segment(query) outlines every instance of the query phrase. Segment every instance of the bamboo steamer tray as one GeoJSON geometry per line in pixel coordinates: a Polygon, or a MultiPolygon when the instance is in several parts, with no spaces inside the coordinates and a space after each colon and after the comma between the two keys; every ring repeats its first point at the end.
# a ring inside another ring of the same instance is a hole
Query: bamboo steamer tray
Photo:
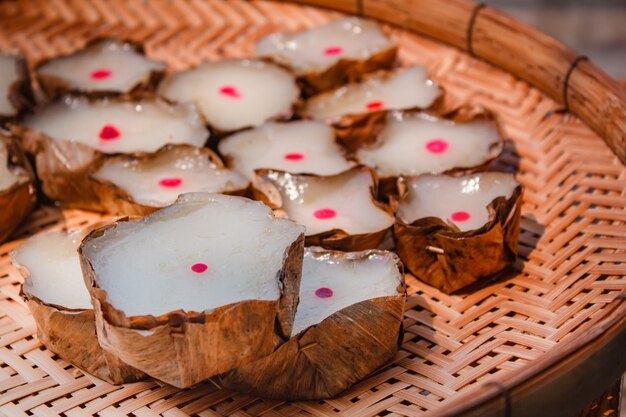
{"type": "Polygon", "coordinates": [[[167,62],[172,70],[182,70],[205,60],[251,55],[253,42],[271,32],[306,29],[347,13],[381,19],[399,44],[401,62],[423,64],[456,100],[487,106],[501,117],[508,140],[497,168],[516,172],[518,180],[526,187],[520,241],[520,258],[514,270],[468,292],[447,296],[407,274],[408,292],[404,343],[394,362],[333,400],[295,403],[268,401],[219,389],[209,381],[183,391],[151,380],[115,387],[83,373],[44,348],[35,336],[35,325],[18,293],[21,277],[11,265],[8,254],[26,236],[46,230],[76,228],[102,219],[94,213],[40,206],[16,236],[17,240],[0,246],[0,415],[13,416],[226,416],[371,416],[375,415],[482,416],[570,416],[590,402],[622,374],[626,360],[626,166],[626,91],[591,63],[554,40],[491,9],[465,0],[314,0],[295,3],[231,0],[0,1],[0,49],[22,51],[32,63],[77,49],[94,36],[117,36],[144,42],[149,56],[167,62]]]}

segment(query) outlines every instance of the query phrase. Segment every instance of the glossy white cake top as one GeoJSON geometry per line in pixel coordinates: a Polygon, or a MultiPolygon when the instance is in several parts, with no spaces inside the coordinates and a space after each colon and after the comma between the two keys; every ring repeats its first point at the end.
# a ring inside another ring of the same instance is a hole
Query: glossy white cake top
{"type": "Polygon", "coordinates": [[[300,93],[293,75],[278,66],[261,61],[251,60],[227,60],[205,63],[191,70],[173,74],[161,83],[158,90],[160,95],[178,102],[192,102],[197,104],[210,125],[222,131],[232,131],[261,124],[271,119],[291,116],[292,108],[300,93]]]}
{"type": "Polygon", "coordinates": [[[107,292],[107,301],[128,316],[147,315],[157,316],[177,310],[201,312],[244,300],[277,300],[281,294],[278,273],[282,268],[286,251],[303,231],[303,227],[285,219],[275,218],[269,208],[262,203],[240,197],[203,193],[191,193],[182,195],[178,203],[158,211],[136,222],[118,224],[116,228],[107,230],[104,235],[83,244],[83,252],[93,266],[98,286],[107,292]]]}
{"type": "Polygon", "coordinates": [[[14,114],[16,110],[9,98],[11,88],[14,83],[19,80],[20,76],[18,69],[17,59],[15,56],[0,54],[0,115],[10,115],[14,114]]]}
{"type": "Polygon", "coordinates": [[[361,83],[349,84],[330,92],[320,94],[309,99],[306,103],[305,113],[313,118],[330,122],[336,122],[343,116],[385,110],[398,110],[420,108],[428,108],[440,96],[438,85],[429,79],[426,69],[420,66],[413,66],[406,69],[400,70],[389,75],[381,75],[369,78],[361,83]]]}
{"type": "Polygon", "coordinates": [[[201,118],[193,105],[170,105],[160,100],[135,102],[129,102],[105,99],[92,102],[82,98],[67,97],[45,108],[43,111],[25,119],[24,124],[28,127],[44,133],[53,139],[79,142],[105,153],[153,152],[169,143],[185,143],[197,146],[203,146],[208,138],[209,134],[201,118]]]}
{"type": "Polygon", "coordinates": [[[297,309],[292,332],[292,336],[311,326],[319,323],[332,314],[342,309],[363,301],[380,297],[401,295],[398,289],[402,284],[402,276],[397,266],[395,256],[390,252],[372,252],[364,257],[359,257],[360,252],[346,253],[332,253],[316,248],[307,248],[305,252],[300,290],[300,302],[297,309]]]}
{"type": "Polygon", "coordinates": [[[355,164],[346,159],[340,147],[335,141],[334,130],[324,123],[313,121],[294,121],[285,123],[268,122],[254,129],[244,131],[224,139],[218,144],[220,153],[229,159],[232,168],[251,178],[255,169],[265,168],[280,170],[293,173],[309,173],[319,175],[333,175],[351,168],[355,164]]]}
{"type": "Polygon", "coordinates": [[[134,201],[148,206],[162,207],[173,203],[180,194],[191,192],[213,192],[218,193],[239,190],[247,187],[248,181],[239,174],[229,169],[218,167],[204,154],[197,148],[182,147],[163,152],[149,161],[116,159],[107,161],[95,174],[96,178],[110,181],[128,193],[134,201]]]}
{"type": "Polygon", "coordinates": [[[489,159],[492,147],[497,145],[500,139],[498,129],[491,123],[484,120],[478,120],[466,123],[457,123],[420,114],[413,115],[397,115],[391,118],[380,134],[377,146],[359,149],[356,155],[358,160],[365,165],[375,167],[378,174],[382,176],[417,175],[428,173],[441,173],[454,168],[468,168],[480,165],[489,159]]]}
{"type": "Polygon", "coordinates": [[[393,224],[394,220],[388,213],[374,204],[371,189],[373,182],[370,172],[362,170],[354,170],[337,176],[329,177],[319,177],[297,176],[275,172],[271,172],[266,175],[277,187],[282,197],[282,208],[290,218],[306,227],[306,235],[309,236],[339,228],[350,234],[373,233],[389,227],[393,224]]]}
{"type": "Polygon", "coordinates": [[[341,59],[366,60],[376,53],[389,49],[394,45],[377,24],[371,21],[355,18],[347,18],[332,21],[324,25],[294,34],[280,33],[274,33],[260,40],[255,46],[256,55],[271,57],[290,66],[299,74],[327,69],[341,59]]]}
{"type": "Polygon", "coordinates": [[[85,49],[68,56],[52,59],[37,69],[39,74],[57,77],[66,81],[71,89],[86,91],[100,91],[129,92],[140,83],[147,80],[151,72],[165,70],[165,64],[148,59],[137,51],[130,43],[113,40],[105,40],[91,45],[85,49]]]}
{"type": "Polygon", "coordinates": [[[457,177],[453,177],[445,175],[428,175],[407,179],[407,197],[399,204],[397,216],[408,224],[425,217],[437,217],[456,226],[462,231],[472,230],[482,227],[490,219],[487,207],[495,198],[500,197],[510,198],[518,184],[511,174],[492,172],[457,177]]]}
{"type": "Polygon", "coordinates": [[[10,255],[14,265],[25,268],[29,273],[24,283],[24,290],[46,303],[70,309],[92,309],[90,297],[84,281],[77,249],[86,232],[81,230],[76,232],[70,233],[59,231],[34,235],[27,240],[10,255]]]}

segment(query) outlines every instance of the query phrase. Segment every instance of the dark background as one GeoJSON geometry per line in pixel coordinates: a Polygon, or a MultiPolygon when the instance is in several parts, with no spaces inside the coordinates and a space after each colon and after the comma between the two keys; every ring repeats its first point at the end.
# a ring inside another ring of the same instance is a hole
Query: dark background
{"type": "Polygon", "coordinates": [[[518,19],[547,33],[579,52],[588,56],[598,65],[614,77],[626,80],[626,0],[484,0],[488,5],[506,12],[518,19]]]}

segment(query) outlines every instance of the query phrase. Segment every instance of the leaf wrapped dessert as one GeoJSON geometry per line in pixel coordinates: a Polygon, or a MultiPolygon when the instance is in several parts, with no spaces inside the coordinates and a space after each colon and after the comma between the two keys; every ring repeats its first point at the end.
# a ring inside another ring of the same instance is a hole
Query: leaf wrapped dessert
{"type": "Polygon", "coordinates": [[[343,86],[335,90],[316,95],[306,100],[302,113],[304,117],[326,122],[334,127],[339,138],[349,150],[353,151],[364,144],[370,143],[384,124],[388,111],[395,110],[424,109],[437,106],[438,97],[442,97],[439,86],[428,78],[426,68],[419,66],[414,66],[404,69],[400,69],[390,73],[381,73],[372,75],[362,82],[343,86]]]}
{"type": "Polygon", "coordinates": [[[0,130],[0,243],[4,242],[30,214],[36,204],[36,192],[34,184],[35,178],[26,156],[18,145],[17,141],[6,132],[0,130]]]}
{"type": "Polygon", "coordinates": [[[296,401],[301,400],[316,400],[332,398],[373,372],[394,358],[402,338],[402,324],[405,300],[405,287],[401,264],[392,252],[373,250],[347,253],[323,250],[319,248],[307,248],[305,252],[299,304],[297,310],[291,339],[267,357],[231,371],[220,377],[221,384],[226,388],[260,396],[264,398],[296,401]]]}
{"type": "Polygon", "coordinates": [[[32,104],[32,94],[30,86],[30,79],[26,62],[21,56],[8,54],[0,53],[0,123],[13,119],[18,116],[21,111],[32,104]]]}
{"type": "Polygon", "coordinates": [[[304,120],[284,123],[268,122],[258,127],[229,136],[220,141],[218,148],[230,167],[251,179],[255,170],[264,168],[284,171],[294,173],[304,173],[318,175],[334,175],[354,167],[355,163],[346,158],[344,150],[336,143],[333,129],[321,122],[304,120]]]}
{"type": "Polygon", "coordinates": [[[144,374],[126,364],[100,347],[96,334],[94,315],[89,294],[84,282],[77,250],[78,246],[87,231],[82,230],[70,233],[59,231],[36,235],[30,238],[11,254],[13,263],[23,275],[25,279],[21,292],[37,324],[37,334],[39,339],[48,349],[79,368],[101,379],[114,384],[130,382],[143,378],[144,374]]]}
{"type": "Polygon", "coordinates": [[[35,155],[37,169],[44,193],[64,206],[99,211],[103,210],[100,199],[88,174],[111,154],[137,154],[154,152],[167,144],[183,143],[202,147],[206,142],[209,134],[204,125],[204,121],[191,103],[174,105],[157,98],[141,97],[125,99],[111,98],[92,100],[82,97],[67,96],[23,120],[22,124],[14,129],[22,138],[26,150],[35,155]]]}
{"type": "Polygon", "coordinates": [[[124,94],[153,90],[157,82],[163,75],[166,68],[164,64],[145,57],[142,46],[130,41],[113,39],[96,39],[88,44],[82,49],[68,55],[45,60],[36,66],[35,71],[37,81],[46,96],[51,99],[66,93],[78,93],[98,96],[124,94]]]}
{"type": "Polygon", "coordinates": [[[154,153],[137,156],[125,155],[105,159],[97,170],[89,174],[95,182],[96,192],[100,197],[105,212],[144,215],[160,208],[172,204],[180,194],[191,192],[205,192],[244,195],[249,187],[249,181],[236,172],[223,167],[223,163],[215,153],[205,148],[199,148],[189,145],[181,144],[177,145],[167,145],[154,153]]]}
{"type": "Polygon", "coordinates": [[[520,213],[522,201],[522,188],[511,174],[489,172],[457,177],[443,175],[425,175],[406,179],[400,186],[403,192],[397,205],[396,223],[393,228],[396,242],[396,251],[407,268],[420,279],[447,293],[455,291],[486,277],[501,271],[516,261],[520,226],[520,213]]]}
{"type": "Polygon", "coordinates": [[[292,68],[303,85],[304,93],[308,95],[338,87],[346,83],[359,81],[364,74],[381,69],[388,69],[394,64],[398,48],[385,34],[377,23],[353,17],[333,21],[324,25],[293,34],[281,33],[274,33],[260,40],[255,46],[256,55],[270,58],[274,61],[292,68]]]}
{"type": "Polygon", "coordinates": [[[322,246],[332,249],[353,251],[376,248],[384,239],[394,222],[393,213],[389,207],[377,201],[374,197],[376,192],[377,180],[371,169],[361,166],[333,176],[296,175],[280,171],[262,169],[257,171],[252,183],[253,192],[257,198],[265,202],[273,208],[306,227],[306,244],[322,246]]]}
{"type": "Polygon", "coordinates": [[[218,135],[260,125],[267,121],[289,119],[292,115],[300,94],[295,78],[290,72],[276,65],[263,61],[242,59],[207,62],[191,70],[173,74],[164,79],[159,85],[158,94],[176,102],[191,102],[196,104],[212,129],[218,135]]]}
{"type": "Polygon", "coordinates": [[[274,217],[270,209],[261,203],[241,197],[204,193],[190,193],[181,195],[175,204],[151,214],[138,221],[120,221],[93,232],[84,239],[79,249],[83,269],[96,313],[97,332],[102,347],[148,375],[178,387],[187,387],[210,377],[244,365],[269,354],[290,336],[297,304],[303,256],[304,228],[288,220],[274,217]]]}
{"type": "Polygon", "coordinates": [[[381,195],[392,195],[397,193],[396,182],[398,176],[415,176],[424,174],[459,173],[468,173],[486,170],[491,162],[499,155],[503,147],[503,138],[498,124],[492,114],[481,108],[475,107],[460,107],[449,113],[438,116],[427,112],[393,112],[387,116],[386,124],[372,144],[361,146],[354,155],[360,163],[373,167],[381,180],[381,195]]]}

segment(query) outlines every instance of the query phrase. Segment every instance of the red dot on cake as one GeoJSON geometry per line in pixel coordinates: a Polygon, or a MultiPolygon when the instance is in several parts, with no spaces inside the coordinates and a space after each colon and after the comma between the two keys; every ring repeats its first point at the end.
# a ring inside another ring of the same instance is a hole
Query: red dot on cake
{"type": "Polygon", "coordinates": [[[343,48],[339,46],[332,46],[325,49],[324,52],[325,55],[337,55],[342,53],[343,52],[343,48]]]}
{"type": "Polygon", "coordinates": [[[426,149],[430,152],[435,154],[442,153],[446,151],[449,145],[447,144],[449,143],[442,139],[434,139],[429,141],[426,145],[426,149]]]}
{"type": "Polygon", "coordinates": [[[334,218],[337,214],[335,210],[326,208],[325,209],[321,209],[317,210],[313,213],[314,217],[318,219],[327,219],[334,218]]]}
{"type": "Polygon", "coordinates": [[[98,69],[91,72],[90,77],[95,80],[101,80],[109,78],[112,74],[112,70],[105,68],[100,68],[102,69],[98,69]]]}
{"type": "Polygon", "coordinates": [[[466,221],[470,219],[470,214],[467,212],[463,211],[460,211],[452,213],[451,218],[454,221],[458,222],[462,222],[466,221]]]}
{"type": "Polygon", "coordinates": [[[201,273],[205,272],[208,268],[208,267],[206,264],[202,263],[196,263],[191,266],[191,270],[196,273],[201,273]]]}
{"type": "Polygon", "coordinates": [[[366,104],[366,108],[369,110],[375,110],[382,109],[384,106],[382,101],[373,101],[366,104]]]}
{"type": "Polygon", "coordinates": [[[159,185],[160,185],[164,187],[171,188],[179,186],[182,182],[182,178],[165,178],[159,181],[159,185]]]}
{"type": "Polygon", "coordinates": [[[99,134],[100,139],[105,140],[112,140],[116,139],[120,137],[120,132],[115,126],[111,125],[104,125],[99,134]]]}
{"type": "Polygon", "coordinates": [[[332,289],[326,287],[323,287],[319,288],[315,291],[315,295],[320,298],[329,298],[333,296],[333,293],[332,289]]]}
{"type": "Polygon", "coordinates": [[[242,96],[241,95],[237,88],[233,86],[224,86],[219,89],[220,94],[227,97],[232,98],[239,98],[242,96]]]}
{"type": "Polygon", "coordinates": [[[293,161],[298,161],[304,159],[304,155],[300,153],[288,153],[284,155],[284,159],[286,160],[293,161]]]}

